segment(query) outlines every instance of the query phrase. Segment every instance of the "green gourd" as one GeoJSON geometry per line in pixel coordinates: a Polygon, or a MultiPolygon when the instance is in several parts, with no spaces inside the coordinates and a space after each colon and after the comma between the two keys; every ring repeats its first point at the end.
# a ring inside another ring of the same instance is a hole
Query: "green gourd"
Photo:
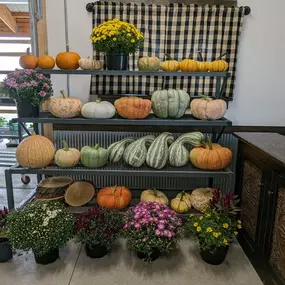
{"type": "Polygon", "coordinates": [[[115,163],[119,162],[122,160],[124,152],[127,146],[128,145],[136,140],[132,139],[133,138],[126,138],[119,141],[115,142],[109,146],[107,150],[108,152],[109,161],[115,163]]]}
{"type": "Polygon", "coordinates": [[[124,161],[128,164],[134,167],[141,167],[144,163],[146,159],[147,153],[147,145],[152,143],[154,141],[155,137],[151,135],[147,135],[138,139],[134,142],[127,146],[123,155],[124,161]]]}
{"type": "Polygon", "coordinates": [[[81,162],[85,167],[90,168],[96,168],[104,166],[107,162],[108,158],[108,154],[107,149],[100,147],[99,144],[96,144],[95,147],[85,146],[82,148],[80,152],[81,156],[81,162]]]}
{"type": "Polygon", "coordinates": [[[172,143],[173,143],[174,139],[173,135],[171,133],[165,132],[161,134],[154,140],[154,141],[149,148],[146,158],[146,163],[151,167],[157,169],[161,169],[166,166],[169,156],[169,152],[168,145],[172,143]]]}
{"type": "Polygon", "coordinates": [[[155,115],[160,118],[179,118],[183,116],[189,106],[190,100],[190,95],[184,91],[180,90],[169,89],[167,90],[158,90],[153,93],[151,98],[152,104],[152,109],[155,115]]]}

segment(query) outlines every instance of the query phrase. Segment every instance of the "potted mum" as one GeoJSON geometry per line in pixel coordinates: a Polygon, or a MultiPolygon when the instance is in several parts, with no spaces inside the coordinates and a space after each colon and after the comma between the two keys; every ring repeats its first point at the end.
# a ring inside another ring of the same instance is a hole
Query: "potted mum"
{"type": "Polygon", "coordinates": [[[23,70],[19,70],[9,73],[3,81],[4,89],[11,99],[15,99],[17,106],[18,117],[39,117],[39,106],[46,100],[50,98],[53,94],[52,84],[50,79],[39,73],[34,70],[28,69],[23,70]]]}
{"type": "Polygon", "coordinates": [[[93,208],[82,214],[77,217],[75,226],[76,230],[77,240],[85,245],[85,249],[86,255],[92,258],[100,258],[104,256],[111,250],[112,246],[117,240],[119,234],[123,226],[123,220],[121,215],[117,212],[113,210],[101,207],[97,205],[93,208]]]}
{"type": "Polygon", "coordinates": [[[190,214],[185,225],[186,230],[192,237],[197,238],[199,242],[200,254],[203,260],[208,263],[214,265],[220,265],[225,259],[230,245],[238,234],[238,230],[241,229],[241,221],[236,219],[237,214],[240,209],[235,206],[240,201],[231,193],[224,195],[222,195],[221,191],[216,189],[213,196],[211,208],[207,209],[201,216],[190,214]]]}
{"type": "Polygon", "coordinates": [[[27,251],[32,249],[35,259],[38,264],[48,264],[57,260],[59,256],[59,248],[64,246],[74,235],[74,220],[73,215],[68,213],[66,207],[62,203],[51,201],[36,201],[27,205],[20,210],[11,212],[8,216],[8,225],[7,236],[13,248],[27,251]]]}
{"type": "Polygon", "coordinates": [[[128,66],[128,56],[130,53],[134,53],[142,47],[144,38],[142,33],[132,24],[123,21],[119,21],[117,18],[112,20],[106,21],[94,28],[90,37],[92,43],[95,50],[105,53],[107,69],[110,70],[126,70],[128,66]]]}
{"type": "Polygon", "coordinates": [[[175,247],[182,234],[182,222],[180,218],[178,218],[174,211],[169,209],[166,205],[163,205],[156,202],[141,202],[137,205],[129,209],[125,216],[124,233],[129,247],[137,252],[137,257],[145,261],[153,261],[159,257],[161,253],[166,253],[175,247]]]}
{"type": "Polygon", "coordinates": [[[6,225],[7,227],[7,220],[8,210],[5,206],[1,211],[0,209],[0,262],[5,262],[9,260],[13,257],[12,250],[10,245],[8,242],[7,234],[7,230],[6,225]]]}

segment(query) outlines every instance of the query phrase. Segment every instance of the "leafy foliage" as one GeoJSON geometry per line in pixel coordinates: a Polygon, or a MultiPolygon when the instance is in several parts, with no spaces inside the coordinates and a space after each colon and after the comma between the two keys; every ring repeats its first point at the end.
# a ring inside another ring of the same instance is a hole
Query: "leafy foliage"
{"type": "Polygon", "coordinates": [[[0,212],[0,238],[5,238],[6,236],[6,228],[7,220],[7,216],[9,212],[7,208],[5,206],[2,211],[1,209],[0,212]]]}

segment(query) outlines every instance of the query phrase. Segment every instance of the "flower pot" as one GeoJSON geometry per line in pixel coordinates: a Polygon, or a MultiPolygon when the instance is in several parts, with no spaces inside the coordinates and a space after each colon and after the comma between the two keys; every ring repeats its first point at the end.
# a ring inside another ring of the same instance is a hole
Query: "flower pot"
{"type": "Polygon", "coordinates": [[[0,238],[0,262],[5,262],[11,259],[13,256],[12,250],[7,238],[0,238]]]}
{"type": "Polygon", "coordinates": [[[207,263],[213,265],[218,265],[222,264],[225,259],[228,252],[229,246],[225,246],[227,247],[220,247],[215,250],[216,251],[208,250],[200,250],[200,254],[203,260],[207,263]]]}
{"type": "Polygon", "coordinates": [[[97,245],[90,247],[87,245],[85,245],[85,251],[87,256],[91,258],[101,258],[107,255],[108,251],[106,247],[104,246],[97,245]]]}
{"type": "Polygon", "coordinates": [[[34,252],[34,255],[36,263],[44,265],[52,263],[56,261],[59,257],[59,249],[57,248],[55,249],[54,249],[41,256],[37,256],[34,252]]]}
{"type": "Polygon", "coordinates": [[[27,102],[16,102],[17,108],[17,113],[19,118],[24,117],[39,117],[39,109],[38,105],[37,107],[32,106],[31,103],[27,102]]]}
{"type": "Polygon", "coordinates": [[[137,252],[137,256],[138,258],[143,260],[146,261],[154,261],[159,258],[160,254],[160,251],[157,249],[153,249],[153,251],[150,255],[149,257],[147,254],[146,254],[142,252],[137,252]]]}
{"type": "Polygon", "coordinates": [[[118,53],[109,53],[105,55],[106,59],[106,66],[108,70],[127,70],[128,66],[128,54],[118,53]]]}

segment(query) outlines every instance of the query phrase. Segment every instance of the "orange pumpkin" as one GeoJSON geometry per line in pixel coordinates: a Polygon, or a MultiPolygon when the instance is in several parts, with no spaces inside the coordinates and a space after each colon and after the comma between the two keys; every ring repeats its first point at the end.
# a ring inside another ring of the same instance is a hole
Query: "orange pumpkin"
{"type": "Polygon", "coordinates": [[[44,55],[41,55],[38,60],[38,64],[39,68],[44,69],[53,69],[55,65],[55,61],[54,58],[48,55],[48,51],[46,49],[44,55]]]}
{"type": "Polygon", "coordinates": [[[122,98],[115,100],[114,104],[119,115],[124,118],[129,119],[143,119],[147,117],[151,111],[152,103],[150,100],[136,97],[120,97],[122,98]]]}
{"type": "Polygon", "coordinates": [[[180,66],[180,70],[183,72],[197,72],[198,70],[198,62],[194,60],[190,59],[185,59],[181,61],[179,65],[180,66]]]}
{"type": "Polygon", "coordinates": [[[75,70],[79,68],[79,63],[80,57],[77,53],[69,51],[69,47],[67,44],[66,48],[66,52],[60,52],[56,57],[56,65],[61,69],[67,69],[75,70]]]}
{"type": "Polygon", "coordinates": [[[33,69],[37,68],[38,64],[38,58],[30,53],[30,48],[27,48],[26,54],[21,56],[19,60],[19,63],[22,68],[27,69],[33,69]]]}
{"type": "Polygon", "coordinates": [[[99,190],[97,197],[97,201],[99,205],[107,208],[116,209],[121,209],[126,208],[129,204],[132,198],[131,191],[127,188],[123,186],[113,186],[111,187],[106,187],[99,190]]]}
{"type": "Polygon", "coordinates": [[[222,145],[216,144],[212,144],[210,138],[208,138],[208,142],[203,145],[205,146],[200,147],[196,147],[191,150],[190,155],[190,160],[195,167],[206,170],[218,170],[223,169],[229,165],[231,163],[232,159],[232,152],[230,149],[220,146],[222,145]]]}

